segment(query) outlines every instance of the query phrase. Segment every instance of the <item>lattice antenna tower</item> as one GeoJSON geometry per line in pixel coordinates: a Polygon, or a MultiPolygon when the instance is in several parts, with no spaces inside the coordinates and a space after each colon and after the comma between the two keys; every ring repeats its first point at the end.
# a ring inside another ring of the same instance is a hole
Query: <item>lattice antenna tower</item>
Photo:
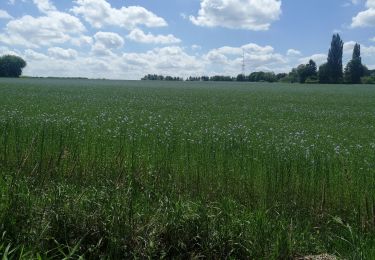
{"type": "Polygon", "coordinates": [[[245,51],[246,50],[242,49],[243,50],[242,59],[242,75],[245,76],[246,65],[245,62],[245,51]]]}

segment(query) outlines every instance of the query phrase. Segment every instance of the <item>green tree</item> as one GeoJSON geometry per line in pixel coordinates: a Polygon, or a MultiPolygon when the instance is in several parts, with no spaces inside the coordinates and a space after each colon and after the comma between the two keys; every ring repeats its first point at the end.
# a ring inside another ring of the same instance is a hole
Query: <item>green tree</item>
{"type": "Polygon", "coordinates": [[[345,68],[344,76],[345,80],[346,83],[355,84],[360,84],[361,82],[361,77],[363,77],[367,68],[363,65],[362,64],[361,56],[360,45],[356,43],[354,47],[353,52],[352,59],[350,60],[345,68]]]}
{"type": "Polygon", "coordinates": [[[19,77],[22,73],[22,69],[27,65],[25,61],[21,58],[17,56],[11,55],[6,55],[1,57],[0,58],[0,77],[19,77]]]}
{"type": "Polygon", "coordinates": [[[307,71],[308,77],[313,78],[313,77],[317,77],[318,73],[317,72],[317,66],[315,62],[311,59],[310,59],[308,64],[306,65],[307,69],[307,71]]]}
{"type": "Polygon", "coordinates": [[[240,82],[246,81],[246,76],[243,74],[238,74],[236,80],[240,82]]]}
{"type": "Polygon", "coordinates": [[[305,83],[308,78],[316,80],[317,72],[317,68],[316,63],[312,60],[310,60],[308,64],[302,64],[297,67],[298,81],[301,83],[305,83]]]}
{"type": "Polygon", "coordinates": [[[330,49],[328,55],[327,64],[328,82],[326,83],[331,83],[335,84],[340,83],[343,81],[343,67],[342,63],[343,51],[343,42],[341,39],[339,34],[334,34],[332,40],[330,49]]]}
{"type": "Polygon", "coordinates": [[[326,63],[322,64],[319,68],[318,77],[319,83],[323,84],[330,83],[329,73],[328,69],[328,65],[329,64],[326,63]]]}

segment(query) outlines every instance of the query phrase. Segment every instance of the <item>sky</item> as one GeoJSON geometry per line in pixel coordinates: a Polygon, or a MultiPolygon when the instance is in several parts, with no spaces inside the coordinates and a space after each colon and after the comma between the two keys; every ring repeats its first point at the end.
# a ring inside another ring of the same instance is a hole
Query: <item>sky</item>
{"type": "Polygon", "coordinates": [[[83,77],[117,79],[139,79],[146,74],[158,74],[184,77],[221,74],[234,76],[242,72],[243,54],[245,54],[245,74],[257,71],[289,72],[292,68],[313,58],[319,66],[326,61],[331,39],[334,33],[339,33],[344,41],[344,62],[349,61],[355,41],[361,44],[363,62],[371,69],[375,69],[375,0],[125,0],[0,0],[0,55],[11,54],[20,56],[26,60],[28,65],[24,70],[24,75],[35,76],[83,77]]]}

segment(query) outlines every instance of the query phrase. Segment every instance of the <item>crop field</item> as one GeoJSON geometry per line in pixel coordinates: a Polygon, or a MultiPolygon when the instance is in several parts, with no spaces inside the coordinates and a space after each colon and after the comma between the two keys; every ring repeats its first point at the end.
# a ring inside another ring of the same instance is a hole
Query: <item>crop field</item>
{"type": "Polygon", "coordinates": [[[195,82],[122,81],[35,79],[0,79],[0,257],[23,259],[87,259],[172,258],[287,259],[327,253],[343,259],[375,259],[375,87],[368,85],[307,85],[195,82]]]}

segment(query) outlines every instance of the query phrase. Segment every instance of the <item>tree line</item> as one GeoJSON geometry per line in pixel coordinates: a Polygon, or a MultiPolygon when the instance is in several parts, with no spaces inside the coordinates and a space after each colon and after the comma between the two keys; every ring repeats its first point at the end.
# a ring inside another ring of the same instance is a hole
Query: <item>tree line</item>
{"type": "MultiPolygon", "coordinates": [[[[343,48],[344,44],[339,34],[334,34],[332,38],[331,45],[328,53],[327,62],[323,64],[318,68],[315,61],[311,60],[306,64],[302,64],[293,69],[288,73],[283,73],[265,72],[261,71],[252,73],[248,75],[240,74],[235,77],[220,75],[195,77],[191,76],[186,79],[186,81],[227,81],[250,82],[270,82],[299,83],[340,84],[344,83],[351,84],[375,84],[375,70],[369,70],[366,66],[362,64],[361,51],[361,47],[357,42],[354,46],[352,57],[348,63],[343,69],[343,48]]],[[[166,77],[154,75],[148,75],[141,79],[146,80],[167,80],[166,77]]],[[[180,81],[182,78],[177,77],[180,81]]]]}
{"type": "Polygon", "coordinates": [[[359,84],[363,83],[368,84],[375,84],[375,70],[369,70],[366,66],[362,64],[361,53],[361,47],[357,42],[354,46],[351,60],[348,63],[344,69],[343,66],[343,48],[344,44],[339,34],[334,34],[332,38],[331,45],[328,53],[327,62],[321,65],[318,70],[316,63],[311,59],[307,64],[302,64],[297,67],[292,69],[289,73],[283,73],[277,74],[270,72],[255,72],[247,76],[241,74],[237,76],[236,81],[263,82],[270,82],[303,83],[337,84],[345,83],[350,84],[359,84]]]}
{"type": "Polygon", "coordinates": [[[162,80],[169,81],[183,81],[184,79],[180,77],[165,76],[161,75],[151,74],[147,74],[149,75],[145,75],[142,79],[141,77],[141,80],[155,80],[164,81],[162,80]]]}

